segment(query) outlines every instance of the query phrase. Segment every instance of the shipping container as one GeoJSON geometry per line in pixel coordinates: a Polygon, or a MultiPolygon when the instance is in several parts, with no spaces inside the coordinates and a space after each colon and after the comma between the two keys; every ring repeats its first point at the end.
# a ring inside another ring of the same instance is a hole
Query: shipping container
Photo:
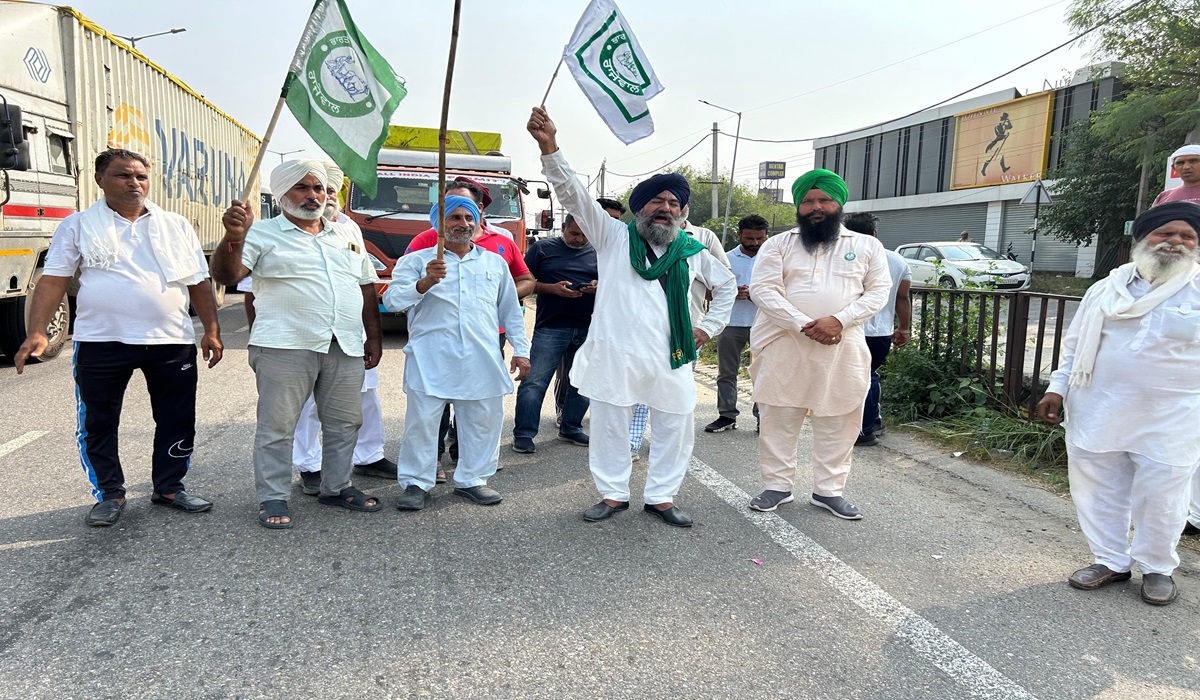
{"type": "MultiPolygon", "coordinates": [[[[93,204],[100,195],[92,167],[96,155],[112,146],[144,154],[151,162],[150,200],[189,219],[208,253],[224,235],[219,219],[232,200],[239,197],[262,141],[179,79],[72,8],[9,0],[0,0],[0,138],[19,141],[19,156],[27,156],[27,169],[0,170],[0,352],[10,356],[24,339],[30,293],[38,277],[53,232],[62,219],[93,204]]],[[[67,334],[64,299],[61,312],[51,324],[52,355],[60,350],[67,334]]],[[[249,202],[259,197],[255,186],[249,202]]]]}

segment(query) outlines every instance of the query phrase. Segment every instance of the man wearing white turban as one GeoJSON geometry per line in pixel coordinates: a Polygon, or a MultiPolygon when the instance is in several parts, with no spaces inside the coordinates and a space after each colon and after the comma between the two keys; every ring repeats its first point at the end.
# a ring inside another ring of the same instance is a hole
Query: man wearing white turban
{"type": "Polygon", "coordinates": [[[1168,202],[1185,201],[1200,205],[1200,144],[1189,144],[1178,149],[1171,155],[1170,160],[1171,167],[1182,182],[1180,186],[1165,190],[1157,196],[1152,205],[1156,206],[1168,202]]]}
{"type": "Polygon", "coordinates": [[[223,284],[235,284],[253,271],[256,315],[250,338],[249,361],[256,374],[259,397],[254,459],[260,525],[274,530],[293,526],[288,510],[294,431],[305,400],[312,393],[322,426],[323,444],[319,503],[360,511],[378,511],[380,502],[350,485],[353,452],[363,418],[358,388],[363,384],[365,369],[377,366],[382,350],[375,273],[363,247],[361,234],[325,219],[327,172],[320,160],[299,160],[282,163],[271,172],[270,182],[283,214],[265,221],[254,222],[251,208],[236,200],[223,217],[225,236],[211,257],[213,278],[223,284]]]}
{"type": "MultiPolygon", "coordinates": [[[[353,453],[354,473],[392,480],[396,479],[396,463],[386,458],[382,407],[378,395],[379,379],[376,367],[366,370],[360,395],[362,407],[363,421],[353,453]]],[[[300,475],[303,494],[315,496],[320,493],[322,454],[320,437],[321,425],[316,410],[314,398],[310,395],[303,408],[295,430],[292,456],[293,465],[300,475]]],[[[327,197],[324,216],[329,222],[350,227],[360,239],[362,231],[355,222],[339,210],[338,194],[344,179],[343,171],[332,161],[323,161],[327,176],[325,189],[327,197]]],[[[239,282],[238,290],[244,292],[244,305],[249,325],[253,325],[255,317],[252,275],[239,282]]]]}

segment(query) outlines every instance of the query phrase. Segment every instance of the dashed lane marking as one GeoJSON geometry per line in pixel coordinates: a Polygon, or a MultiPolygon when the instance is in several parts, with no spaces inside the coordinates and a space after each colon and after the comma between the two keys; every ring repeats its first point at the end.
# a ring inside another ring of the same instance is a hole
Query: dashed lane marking
{"type": "Polygon", "coordinates": [[[747,507],[751,496],[703,462],[693,457],[689,474],[732,507],[807,568],[816,573],[823,581],[873,617],[892,627],[897,638],[956,682],[965,687],[972,697],[1002,700],[1032,700],[1035,696],[1003,675],[997,670],[810,538],[777,514],[752,511],[747,507]]]}
{"type": "Polygon", "coordinates": [[[0,445],[0,457],[4,457],[8,454],[17,450],[24,446],[29,444],[46,434],[49,431],[30,431],[14,439],[0,445]]]}

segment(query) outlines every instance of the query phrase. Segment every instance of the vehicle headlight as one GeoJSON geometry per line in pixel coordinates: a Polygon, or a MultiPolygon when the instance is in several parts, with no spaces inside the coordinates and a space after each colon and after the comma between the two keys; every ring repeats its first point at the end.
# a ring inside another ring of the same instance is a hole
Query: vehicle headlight
{"type": "Polygon", "coordinates": [[[376,257],[373,254],[367,253],[367,257],[368,257],[371,264],[376,272],[381,272],[387,269],[387,266],[383,263],[376,257]]]}

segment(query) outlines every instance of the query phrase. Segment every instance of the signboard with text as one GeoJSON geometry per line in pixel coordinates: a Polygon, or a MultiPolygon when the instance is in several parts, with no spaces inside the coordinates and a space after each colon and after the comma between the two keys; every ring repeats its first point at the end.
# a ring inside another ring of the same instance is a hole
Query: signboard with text
{"type": "Polygon", "coordinates": [[[1053,110],[1054,91],[1048,91],[955,115],[956,124],[952,163],[951,190],[1034,181],[1044,176],[1048,157],[1053,110]]]}
{"type": "Polygon", "coordinates": [[[786,166],[786,162],[776,161],[768,161],[759,163],[759,180],[780,180],[785,178],[786,166]]]}

